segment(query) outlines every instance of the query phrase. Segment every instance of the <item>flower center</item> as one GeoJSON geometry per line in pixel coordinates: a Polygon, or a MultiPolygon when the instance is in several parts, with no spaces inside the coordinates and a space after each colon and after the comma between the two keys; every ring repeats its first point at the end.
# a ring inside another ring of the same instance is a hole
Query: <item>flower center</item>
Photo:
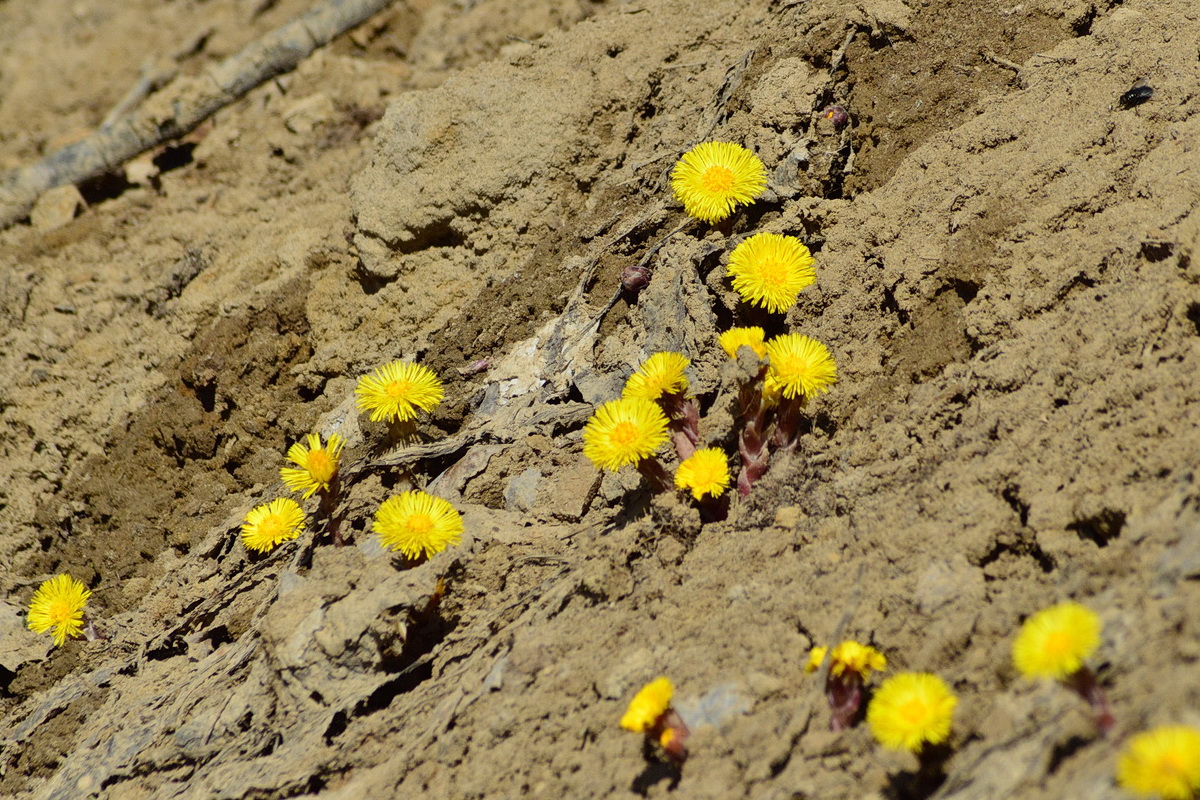
{"type": "Polygon", "coordinates": [[[716,194],[727,193],[731,188],[734,181],[734,172],[727,167],[718,165],[714,165],[705,170],[701,179],[702,185],[706,191],[716,194]]]}
{"type": "Polygon", "coordinates": [[[804,382],[809,376],[811,371],[810,366],[807,362],[801,359],[793,358],[787,358],[782,361],[778,368],[778,374],[787,380],[794,382],[804,382]]]}
{"type": "Polygon", "coordinates": [[[49,617],[55,625],[61,624],[71,618],[71,608],[69,603],[64,600],[58,600],[50,604],[49,611],[49,617]]]}
{"type": "Polygon", "coordinates": [[[258,527],[259,534],[266,540],[274,542],[279,542],[286,530],[286,523],[283,518],[277,515],[269,515],[261,521],[258,527]]]}
{"type": "Polygon", "coordinates": [[[408,518],[407,525],[411,533],[420,536],[428,535],[434,526],[433,520],[428,514],[420,513],[414,513],[408,518]]]}
{"type": "Polygon", "coordinates": [[[638,440],[640,432],[638,426],[631,422],[624,421],[617,424],[614,428],[612,434],[612,440],[617,447],[621,448],[629,448],[638,440]]]}
{"type": "Polygon", "coordinates": [[[332,477],[335,470],[334,461],[325,450],[314,450],[309,453],[307,464],[307,469],[314,481],[323,484],[328,484],[332,477]]]}
{"type": "Polygon", "coordinates": [[[388,397],[394,400],[402,400],[407,398],[412,392],[412,384],[408,381],[391,381],[385,388],[385,392],[388,397]]]}
{"type": "Polygon", "coordinates": [[[1163,753],[1159,760],[1158,766],[1158,771],[1173,778],[1179,777],[1185,775],[1187,765],[1182,753],[1172,751],[1163,753]]]}
{"type": "Polygon", "coordinates": [[[925,703],[919,699],[913,699],[902,705],[899,710],[899,714],[902,719],[911,726],[916,727],[924,724],[928,717],[928,709],[925,703]]]}
{"type": "Polygon", "coordinates": [[[1068,634],[1061,632],[1056,632],[1047,636],[1044,647],[1046,654],[1052,656],[1061,657],[1069,653],[1071,649],[1071,638],[1068,634]]]}
{"type": "Polygon", "coordinates": [[[759,264],[758,277],[761,282],[773,288],[780,288],[786,284],[788,277],[788,272],[784,264],[774,259],[765,259],[759,264]]]}

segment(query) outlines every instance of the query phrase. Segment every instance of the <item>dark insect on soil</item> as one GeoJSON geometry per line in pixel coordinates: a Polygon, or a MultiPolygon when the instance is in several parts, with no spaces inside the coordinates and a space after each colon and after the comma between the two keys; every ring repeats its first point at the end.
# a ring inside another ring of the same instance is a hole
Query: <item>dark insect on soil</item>
{"type": "Polygon", "coordinates": [[[1120,104],[1126,108],[1130,108],[1147,101],[1153,96],[1154,90],[1148,83],[1146,79],[1139,79],[1130,89],[1121,95],[1120,100],[1120,104]]]}

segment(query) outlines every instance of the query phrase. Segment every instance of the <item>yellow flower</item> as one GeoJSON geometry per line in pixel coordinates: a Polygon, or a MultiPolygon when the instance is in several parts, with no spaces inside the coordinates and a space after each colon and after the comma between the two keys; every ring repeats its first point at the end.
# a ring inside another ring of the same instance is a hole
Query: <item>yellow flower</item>
{"type": "Polygon", "coordinates": [[[639,398],[622,398],[603,404],[587,423],[583,433],[584,455],[599,468],[615,472],[627,464],[634,464],[651,455],[669,439],[666,416],[655,402],[639,398]]]}
{"type": "Polygon", "coordinates": [[[761,160],[749,150],[737,144],[718,142],[705,142],[691,149],[679,160],[672,171],[671,182],[675,198],[681,202],[689,215],[709,223],[715,223],[729,216],[737,205],[750,203],[760,195],[766,186],[766,170],[761,160]]]}
{"type": "Polygon", "coordinates": [[[620,721],[621,727],[632,732],[645,732],[652,729],[669,708],[673,693],[673,685],[667,677],[660,677],[642,687],[631,701],[620,721]]]}
{"type": "Polygon", "coordinates": [[[296,539],[303,530],[305,519],[304,512],[297,502],[289,498],[279,498],[253,508],[247,515],[241,529],[242,544],[248,549],[267,553],[283,542],[296,539]]]}
{"type": "Polygon", "coordinates": [[[949,687],[937,676],[927,673],[900,673],[885,680],[876,692],[868,707],[867,722],[876,740],[889,749],[919,751],[925,743],[936,745],[945,742],[950,736],[953,713],[957,704],[957,698],[949,687]]]}
{"type": "Polygon", "coordinates": [[[627,381],[622,394],[624,398],[636,397],[655,401],[666,394],[683,394],[688,388],[689,384],[684,372],[691,362],[679,352],[660,352],[649,357],[642,365],[627,381]]]}
{"type": "Polygon", "coordinates": [[[749,348],[757,355],[760,360],[765,358],[766,354],[765,334],[761,327],[735,327],[721,334],[719,338],[720,345],[731,358],[736,360],[739,348],[744,346],[749,348]]]}
{"type": "Polygon", "coordinates": [[[813,673],[819,670],[828,652],[828,647],[824,646],[816,646],[811,649],[809,659],[805,669],[806,673],[813,673]]]}
{"type": "Polygon", "coordinates": [[[378,368],[370,374],[360,378],[355,389],[357,409],[368,411],[372,422],[384,420],[408,421],[416,418],[418,408],[427,412],[435,409],[444,397],[442,384],[435,374],[423,365],[397,360],[378,368]]]}
{"type": "Polygon", "coordinates": [[[287,457],[300,468],[281,468],[281,476],[284,483],[291,491],[304,492],[303,499],[307,499],[319,490],[328,490],[338,468],[339,455],[345,443],[344,439],[337,434],[330,435],[327,447],[322,447],[320,436],[316,434],[309,434],[307,447],[302,443],[294,443],[288,451],[287,457]]]}
{"type": "Polygon", "coordinates": [[[814,261],[807,247],[798,238],[765,232],[753,235],[741,242],[730,255],[727,272],[732,279],[733,287],[745,301],[774,313],[786,312],[796,301],[799,292],[815,281],[814,261]]]}
{"type": "MultiPolygon", "coordinates": [[[[842,642],[833,649],[830,671],[833,676],[840,676],[846,672],[857,672],[865,681],[872,671],[882,671],[886,669],[887,659],[882,653],[872,647],[852,640],[842,642]]],[[[828,650],[824,647],[814,647],[811,652],[806,672],[815,672],[820,666],[828,650]]]]}
{"type": "Polygon", "coordinates": [[[798,397],[806,399],[811,398],[822,392],[828,392],[829,388],[837,379],[836,364],[827,347],[814,339],[798,334],[785,334],[772,339],[766,346],[770,362],[764,394],[779,393],[790,399],[798,397]]]}
{"type": "Polygon", "coordinates": [[[1099,647],[1101,622],[1093,611],[1077,603],[1067,602],[1041,610],[1027,619],[1014,641],[1012,650],[1014,665],[1027,678],[1065,678],[1077,672],[1084,666],[1084,661],[1099,647]]]}
{"type": "Polygon", "coordinates": [[[1138,796],[1159,797],[1168,800],[1187,800],[1200,795],[1200,730],[1185,726],[1165,726],[1141,733],[1131,738],[1117,765],[1117,781],[1122,788],[1138,796]]]}
{"type": "Polygon", "coordinates": [[[460,513],[447,501],[420,491],[408,491],[389,498],[383,502],[375,514],[373,528],[383,544],[391,550],[401,552],[406,558],[415,559],[423,556],[430,557],[445,550],[448,546],[459,544],[464,527],[460,513]]]}
{"type": "Polygon", "coordinates": [[[699,500],[706,494],[715,498],[721,495],[727,490],[731,479],[727,456],[720,448],[707,448],[698,450],[680,464],[675,475],[675,485],[679,490],[690,490],[695,499],[699,500]]]}
{"type": "Polygon", "coordinates": [[[61,574],[43,582],[32,596],[27,622],[29,629],[37,633],[42,633],[53,628],[53,640],[56,645],[62,646],[68,637],[78,638],[83,627],[83,613],[91,592],[85,588],[84,584],[66,574],[61,574]]]}

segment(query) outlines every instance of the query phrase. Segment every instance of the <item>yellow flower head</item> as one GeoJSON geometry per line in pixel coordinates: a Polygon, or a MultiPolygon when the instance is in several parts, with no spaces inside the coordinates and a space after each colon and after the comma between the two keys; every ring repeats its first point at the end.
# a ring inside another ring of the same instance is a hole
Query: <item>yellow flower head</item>
{"type": "Polygon", "coordinates": [[[706,494],[716,498],[726,492],[731,480],[728,459],[724,451],[718,448],[704,448],[696,451],[679,465],[675,477],[675,485],[679,490],[690,490],[695,499],[699,500],[706,494]]]}
{"type": "Polygon", "coordinates": [[[731,358],[736,360],[739,348],[744,346],[750,348],[760,360],[765,358],[766,354],[765,334],[761,327],[735,327],[721,334],[719,338],[720,345],[731,358]]]}
{"type": "Polygon", "coordinates": [[[307,446],[299,442],[292,445],[287,454],[289,459],[300,468],[281,468],[281,476],[284,483],[291,491],[304,492],[303,496],[306,500],[319,490],[328,490],[338,468],[339,455],[345,443],[344,439],[337,434],[330,435],[327,446],[322,447],[320,435],[310,433],[307,437],[307,446]]]}
{"type": "Polygon", "coordinates": [[[763,232],[749,237],[740,243],[730,255],[727,272],[732,279],[733,287],[745,301],[774,313],[785,312],[795,304],[799,292],[815,281],[814,261],[807,247],[795,237],[763,232]]]}
{"type": "Polygon", "coordinates": [[[631,701],[620,721],[621,727],[632,732],[643,733],[652,729],[669,709],[673,693],[673,685],[667,677],[660,677],[642,687],[631,701]]]}
{"type": "Polygon", "coordinates": [[[1165,726],[1138,734],[1131,738],[1117,765],[1117,781],[1122,788],[1138,796],[1163,798],[1167,800],[1189,800],[1194,797],[1200,797],[1200,730],[1185,726],[1165,726]]]}
{"type": "Polygon", "coordinates": [[[459,544],[464,527],[460,513],[447,501],[421,491],[408,491],[389,498],[383,502],[375,514],[373,528],[383,544],[391,550],[401,552],[406,558],[415,559],[423,556],[430,557],[445,550],[448,546],[459,544]]]}
{"type": "Polygon", "coordinates": [[[1077,603],[1067,602],[1039,611],[1026,620],[1013,643],[1013,661],[1018,671],[1027,678],[1066,678],[1082,668],[1086,659],[1096,650],[1100,641],[1100,620],[1093,611],[1077,603]]]}
{"type": "Polygon", "coordinates": [[[828,652],[828,647],[824,646],[816,646],[811,649],[809,658],[804,671],[811,674],[819,670],[828,652]]]}
{"type": "Polygon", "coordinates": [[[642,398],[626,397],[603,404],[587,423],[583,433],[584,455],[599,468],[615,472],[627,464],[634,464],[650,456],[669,439],[667,418],[656,403],[642,398]]]}
{"type": "Polygon", "coordinates": [[[867,722],[876,740],[889,749],[918,752],[925,743],[936,745],[945,742],[950,736],[953,713],[958,701],[952,690],[937,676],[927,673],[900,673],[885,680],[874,694],[867,711],[867,722]]]}
{"type": "Polygon", "coordinates": [[[838,380],[836,364],[827,347],[814,339],[798,334],[784,334],[771,340],[766,347],[770,363],[764,393],[778,393],[789,399],[800,397],[806,399],[814,397],[820,393],[829,391],[828,387],[838,380]]]}
{"type": "Polygon", "coordinates": [[[305,519],[304,512],[297,502],[289,498],[279,498],[253,508],[247,515],[241,529],[241,538],[244,546],[249,550],[268,552],[280,544],[297,538],[303,530],[305,519]]]}
{"type": "Polygon", "coordinates": [[[667,394],[682,395],[690,386],[684,372],[691,362],[679,352],[660,352],[649,357],[636,372],[628,378],[621,397],[628,398],[632,397],[656,400],[667,394]]]}
{"type": "MultiPolygon", "coordinates": [[[[865,682],[872,671],[885,671],[887,664],[887,658],[873,647],[851,640],[842,642],[833,649],[830,673],[835,676],[840,676],[847,672],[853,672],[859,674],[865,682]]],[[[811,652],[806,672],[815,672],[823,661],[828,649],[824,647],[814,647],[811,652]]]]}
{"type": "Polygon", "coordinates": [[[737,205],[751,203],[762,193],[766,185],[766,170],[761,160],[749,150],[737,144],[718,142],[705,142],[691,149],[679,160],[672,171],[671,182],[675,198],[681,202],[689,215],[709,223],[715,223],[729,216],[737,205]]]}
{"type": "Polygon", "coordinates": [[[36,633],[42,633],[53,628],[53,640],[56,645],[62,646],[68,637],[78,638],[83,627],[83,613],[91,592],[85,588],[84,584],[66,574],[61,574],[43,582],[32,596],[27,622],[29,628],[36,633]]]}
{"type": "Polygon", "coordinates": [[[360,378],[355,389],[357,408],[369,412],[371,421],[407,421],[417,418],[417,408],[428,412],[436,408],[444,396],[442,384],[435,374],[423,365],[398,360],[389,363],[360,378]]]}

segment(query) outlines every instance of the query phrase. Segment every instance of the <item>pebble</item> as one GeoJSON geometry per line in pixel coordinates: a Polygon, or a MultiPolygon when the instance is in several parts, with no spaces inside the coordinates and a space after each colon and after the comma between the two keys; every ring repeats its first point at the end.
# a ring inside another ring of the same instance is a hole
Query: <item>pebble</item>
{"type": "Polygon", "coordinates": [[[52,188],[39,197],[32,210],[30,219],[32,227],[37,230],[51,230],[61,227],[72,220],[88,206],[74,184],[52,188]]]}

